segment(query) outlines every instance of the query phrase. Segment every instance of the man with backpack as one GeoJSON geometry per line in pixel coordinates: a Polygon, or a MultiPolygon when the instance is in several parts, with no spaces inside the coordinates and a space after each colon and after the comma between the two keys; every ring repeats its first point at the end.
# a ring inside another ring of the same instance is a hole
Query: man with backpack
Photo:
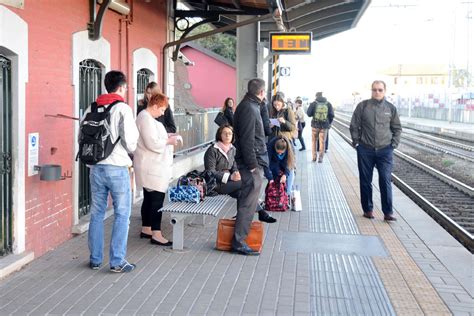
{"type": "Polygon", "coordinates": [[[100,95],[97,99],[86,111],[81,119],[78,158],[90,168],[91,204],[90,212],[91,216],[88,235],[88,244],[90,252],[90,268],[94,270],[100,269],[103,259],[104,237],[104,219],[110,193],[113,201],[114,211],[114,220],[110,245],[110,271],[117,273],[129,272],[135,269],[136,265],[129,263],[125,260],[131,209],[131,193],[129,169],[133,164],[128,154],[136,150],[139,134],[135,122],[132,110],[124,101],[127,89],[126,78],[121,71],[111,71],[106,74],[104,82],[108,94],[100,95]]]}
{"type": "Polygon", "coordinates": [[[325,151],[325,144],[327,132],[331,125],[334,118],[334,111],[331,103],[324,97],[322,92],[317,92],[315,101],[311,103],[307,111],[307,115],[312,118],[311,122],[312,132],[312,160],[314,163],[317,159],[319,163],[322,163],[325,151]],[[319,159],[317,156],[317,142],[319,142],[319,159]]]}

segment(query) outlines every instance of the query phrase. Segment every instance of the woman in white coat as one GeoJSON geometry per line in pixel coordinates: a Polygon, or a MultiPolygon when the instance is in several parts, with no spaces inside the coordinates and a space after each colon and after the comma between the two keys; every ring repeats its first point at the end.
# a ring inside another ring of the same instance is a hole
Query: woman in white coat
{"type": "Polygon", "coordinates": [[[162,212],[159,211],[162,207],[172,174],[173,152],[173,145],[177,145],[180,136],[172,134],[168,135],[163,124],[155,119],[163,115],[168,105],[168,98],[164,95],[159,93],[153,95],[150,99],[146,109],[140,112],[136,120],[136,122],[140,135],[137,148],[134,154],[134,165],[137,187],[143,187],[144,198],[141,209],[142,221],[142,229],[140,237],[150,239],[151,244],[166,246],[171,246],[172,242],[163,237],[161,231],[161,224],[162,212]]]}

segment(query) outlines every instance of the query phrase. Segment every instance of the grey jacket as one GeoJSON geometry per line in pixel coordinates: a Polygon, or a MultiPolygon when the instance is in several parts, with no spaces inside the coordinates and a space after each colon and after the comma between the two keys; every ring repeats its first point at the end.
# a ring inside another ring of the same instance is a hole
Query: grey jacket
{"type": "Polygon", "coordinates": [[[221,150],[216,144],[212,144],[207,150],[204,156],[204,166],[206,171],[211,171],[213,175],[216,179],[218,183],[226,183],[230,176],[233,172],[238,170],[235,160],[236,149],[233,147],[225,154],[223,150],[221,150]]]}
{"type": "Polygon", "coordinates": [[[353,145],[361,144],[367,147],[375,149],[379,149],[391,145],[394,149],[399,145],[402,129],[398,113],[396,107],[392,104],[384,99],[380,101],[372,99],[362,101],[358,104],[352,116],[350,129],[353,145]]]}

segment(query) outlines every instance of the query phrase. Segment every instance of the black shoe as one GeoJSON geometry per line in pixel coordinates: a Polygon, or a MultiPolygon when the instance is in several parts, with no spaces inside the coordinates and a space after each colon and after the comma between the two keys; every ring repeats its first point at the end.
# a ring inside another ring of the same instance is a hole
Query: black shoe
{"type": "Polygon", "coordinates": [[[101,264],[99,262],[98,264],[90,262],[89,265],[90,269],[95,270],[99,270],[101,268],[101,264]]]}
{"type": "Polygon", "coordinates": [[[371,211],[367,212],[364,212],[363,217],[370,219],[373,219],[374,217],[373,212],[371,211]]]}
{"type": "Polygon", "coordinates": [[[397,221],[397,220],[394,216],[390,215],[385,215],[384,218],[385,221],[397,221]]]}
{"type": "Polygon", "coordinates": [[[140,238],[143,239],[151,239],[152,237],[153,236],[142,232],[140,234],[140,238]]]}
{"type": "Polygon", "coordinates": [[[155,239],[151,238],[150,241],[151,244],[162,246],[172,246],[172,241],[169,241],[165,243],[163,243],[155,239]]]}
{"type": "Polygon", "coordinates": [[[305,147],[304,147],[300,149],[298,150],[300,151],[304,151],[305,149],[305,147]]]}
{"type": "Polygon", "coordinates": [[[271,216],[264,210],[260,210],[259,212],[258,210],[258,217],[259,221],[269,223],[275,223],[277,220],[271,216]]]}
{"type": "Polygon", "coordinates": [[[244,244],[240,247],[236,248],[232,248],[232,252],[238,253],[243,255],[252,256],[258,256],[260,253],[257,251],[255,251],[245,244],[244,244]]]}

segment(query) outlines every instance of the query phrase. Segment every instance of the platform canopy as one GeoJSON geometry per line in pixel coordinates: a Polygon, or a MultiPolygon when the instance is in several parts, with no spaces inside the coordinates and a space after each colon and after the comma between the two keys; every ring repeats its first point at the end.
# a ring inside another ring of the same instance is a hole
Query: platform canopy
{"type": "MultiPolygon", "coordinates": [[[[370,0],[249,0],[187,0],[182,2],[190,11],[177,9],[175,13],[176,18],[195,17],[199,17],[205,19],[210,19],[215,26],[220,27],[231,24],[236,22],[238,15],[264,15],[274,11],[277,7],[282,9],[282,21],[287,31],[308,32],[312,32],[313,40],[317,40],[331,36],[355,27],[361,17],[370,3],[370,0]]],[[[281,31],[274,19],[268,19],[260,22],[260,41],[264,42],[269,40],[269,33],[281,31]]],[[[235,30],[228,32],[235,35],[235,30]]]]}

